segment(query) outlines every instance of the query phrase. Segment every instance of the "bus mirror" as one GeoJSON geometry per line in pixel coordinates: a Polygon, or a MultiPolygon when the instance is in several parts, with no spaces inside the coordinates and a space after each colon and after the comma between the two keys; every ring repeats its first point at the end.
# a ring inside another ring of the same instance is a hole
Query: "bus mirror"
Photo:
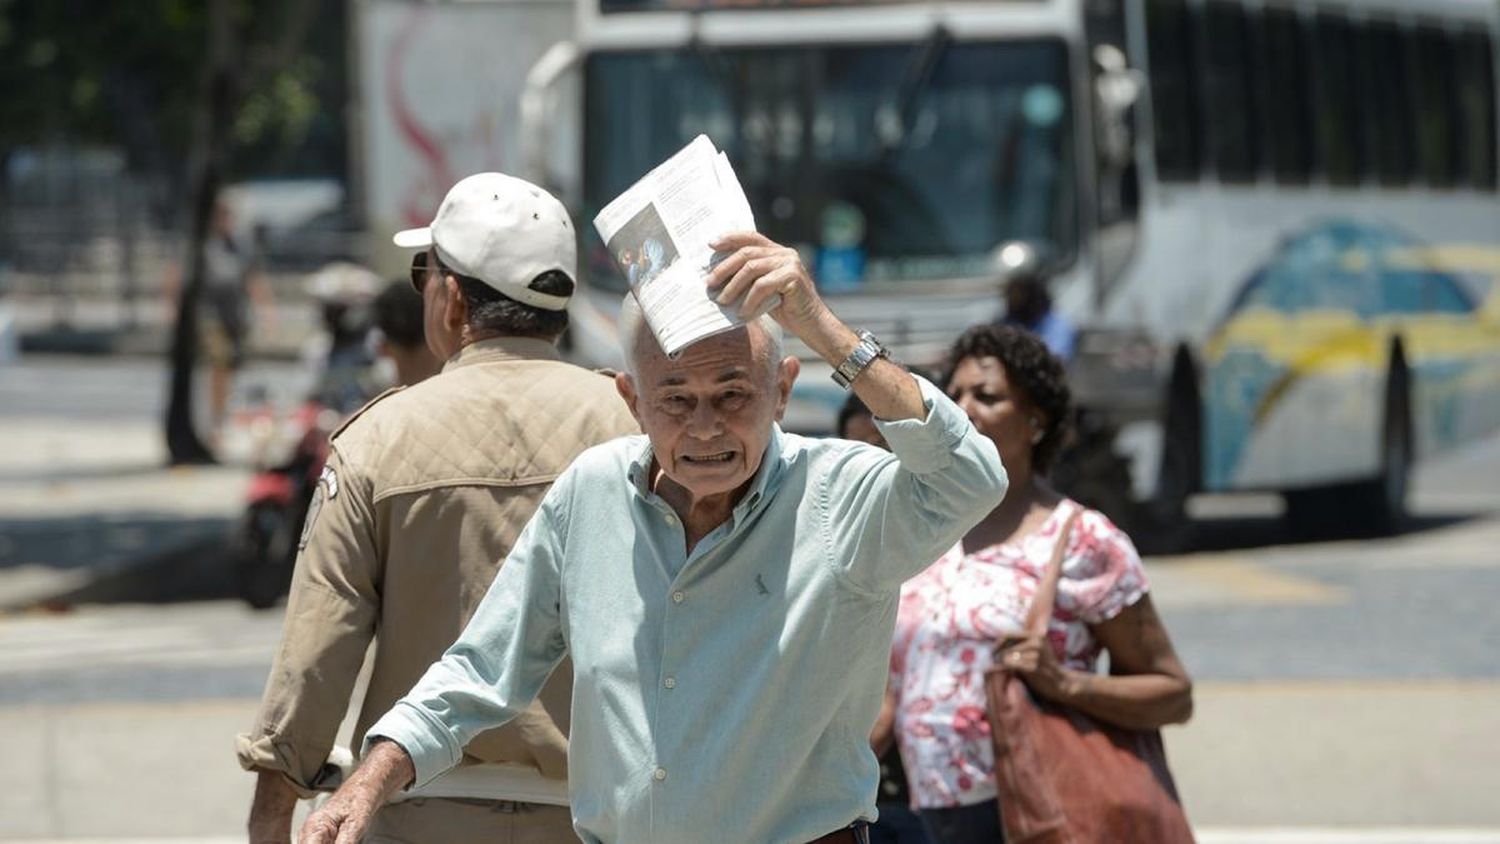
{"type": "Polygon", "coordinates": [[[524,81],[519,104],[520,121],[518,142],[526,178],[554,192],[567,205],[576,207],[581,198],[580,160],[579,148],[581,105],[581,87],[579,77],[582,54],[575,43],[565,41],[554,44],[533,64],[524,81]]]}
{"type": "Polygon", "coordinates": [[[1123,168],[1131,162],[1133,136],[1129,120],[1130,111],[1139,99],[1144,88],[1144,77],[1139,71],[1129,67],[1125,54],[1116,46],[1109,44],[1099,44],[1092,50],[1092,57],[1094,68],[1094,90],[1099,131],[1099,156],[1114,166],[1123,168]]]}

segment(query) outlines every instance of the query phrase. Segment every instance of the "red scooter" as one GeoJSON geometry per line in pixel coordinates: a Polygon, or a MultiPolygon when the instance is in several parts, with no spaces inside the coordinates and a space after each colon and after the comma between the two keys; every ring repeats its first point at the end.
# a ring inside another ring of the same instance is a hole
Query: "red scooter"
{"type": "Polygon", "coordinates": [[[328,455],[328,438],[343,415],[311,398],[280,419],[273,407],[263,407],[251,412],[250,431],[256,442],[258,468],[246,493],[246,508],[234,529],[231,539],[234,581],[238,595],[254,608],[271,608],[288,589],[308,508],[328,455]]]}
{"type": "Polygon", "coordinates": [[[309,397],[287,414],[266,398],[264,392],[236,422],[248,430],[256,472],[249,486],[245,510],[234,530],[232,539],[234,580],[239,595],[254,608],[268,608],[287,592],[309,509],[328,455],[330,436],[340,423],[381,390],[367,338],[373,318],[371,303],[382,282],[371,272],[354,264],[334,263],[312,275],[307,282],[308,293],[319,304],[324,341],[317,378],[309,397]]]}

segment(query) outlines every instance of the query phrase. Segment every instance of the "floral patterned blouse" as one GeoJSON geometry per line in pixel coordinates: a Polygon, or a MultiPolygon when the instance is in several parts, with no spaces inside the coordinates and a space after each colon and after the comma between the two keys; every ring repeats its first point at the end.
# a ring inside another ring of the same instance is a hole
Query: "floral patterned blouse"
{"type": "Polygon", "coordinates": [[[996,797],[983,676],[992,659],[992,647],[1006,636],[1022,630],[1027,609],[1051,558],[1059,531],[1074,508],[1082,510],[1069,535],[1049,636],[1054,651],[1068,668],[1094,672],[1102,646],[1088,627],[1112,618],[1144,596],[1148,586],[1139,555],[1126,535],[1101,514],[1066,499],[1039,528],[1017,542],[998,544],[966,555],[958,545],[903,587],[891,662],[891,686],[897,697],[895,730],[908,777],[914,809],[972,805],[996,797]]]}

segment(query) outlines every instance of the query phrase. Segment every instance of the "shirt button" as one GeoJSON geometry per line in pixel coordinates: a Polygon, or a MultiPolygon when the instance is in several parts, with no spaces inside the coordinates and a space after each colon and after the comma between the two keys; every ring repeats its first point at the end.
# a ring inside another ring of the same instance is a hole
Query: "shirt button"
{"type": "Polygon", "coordinates": [[[685,594],[681,591],[675,591],[671,597],[674,603],[682,603],[685,599],[685,594]]]}
{"type": "Polygon", "coordinates": [[[653,776],[655,780],[659,782],[665,780],[667,776],[665,769],[658,767],[654,772],[653,776]]]}
{"type": "Polygon", "coordinates": [[[669,676],[664,679],[664,686],[668,689],[674,689],[676,685],[675,677],[669,676]]]}
{"type": "Polygon", "coordinates": [[[665,515],[665,520],[668,525],[677,525],[677,518],[672,514],[669,513],[665,515]]]}

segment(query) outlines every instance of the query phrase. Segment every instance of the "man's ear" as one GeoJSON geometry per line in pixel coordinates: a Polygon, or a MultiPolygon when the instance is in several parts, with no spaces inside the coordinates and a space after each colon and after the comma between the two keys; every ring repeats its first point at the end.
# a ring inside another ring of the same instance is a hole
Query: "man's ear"
{"type": "Polygon", "coordinates": [[[444,324],[447,329],[455,333],[455,336],[467,326],[469,316],[467,302],[463,295],[456,276],[445,272],[442,277],[444,286],[445,307],[444,312],[444,324]]]}
{"type": "Polygon", "coordinates": [[[777,404],[775,416],[776,421],[780,422],[783,418],[788,405],[793,385],[800,371],[800,360],[794,356],[787,356],[780,362],[777,380],[777,404]]]}
{"type": "Polygon", "coordinates": [[[637,402],[638,396],[633,378],[627,373],[621,372],[615,374],[615,384],[618,392],[639,425],[641,421],[640,414],[637,409],[637,402]]]}

